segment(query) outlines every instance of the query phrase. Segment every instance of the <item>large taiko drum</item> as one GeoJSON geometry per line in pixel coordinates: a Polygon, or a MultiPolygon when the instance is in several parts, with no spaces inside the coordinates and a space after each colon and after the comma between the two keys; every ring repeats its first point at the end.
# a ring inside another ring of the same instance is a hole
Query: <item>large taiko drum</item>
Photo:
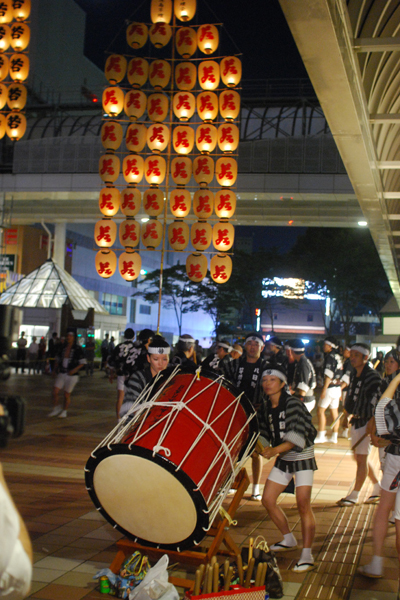
{"type": "Polygon", "coordinates": [[[207,370],[197,373],[177,367],[174,372],[164,372],[146,388],[124,419],[93,452],[86,465],[85,474],[87,489],[97,509],[113,526],[132,539],[146,545],[181,551],[199,544],[207,533],[237,474],[253,450],[258,437],[258,424],[254,410],[247,398],[221,376],[207,370]]]}

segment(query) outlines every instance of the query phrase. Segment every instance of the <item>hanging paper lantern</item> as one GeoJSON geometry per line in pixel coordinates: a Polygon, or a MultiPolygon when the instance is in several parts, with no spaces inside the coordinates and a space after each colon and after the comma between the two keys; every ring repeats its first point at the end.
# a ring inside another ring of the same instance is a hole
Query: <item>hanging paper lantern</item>
{"type": "Polygon", "coordinates": [[[0,139],[1,139],[5,136],[6,132],[6,118],[4,115],[0,114],[0,139]]]}
{"type": "Polygon", "coordinates": [[[177,29],[175,36],[175,42],[176,48],[179,54],[184,58],[188,58],[194,54],[197,47],[196,32],[193,28],[187,27],[181,27],[177,29]]]}
{"type": "Polygon", "coordinates": [[[203,187],[209,184],[213,180],[214,174],[214,161],[211,157],[206,155],[202,155],[195,158],[193,162],[193,175],[195,180],[199,185],[203,187]]]}
{"type": "Polygon", "coordinates": [[[29,26],[24,23],[20,22],[16,22],[11,25],[11,37],[10,44],[13,50],[20,52],[25,50],[29,44],[30,40],[30,30],[29,26]]]}
{"type": "Polygon", "coordinates": [[[200,87],[205,90],[213,90],[217,89],[219,84],[220,78],[220,71],[219,64],[215,61],[204,61],[199,64],[198,71],[198,76],[200,87]]]}
{"type": "Polygon", "coordinates": [[[124,157],[122,167],[122,173],[126,182],[129,183],[133,183],[137,184],[142,180],[144,171],[144,163],[143,158],[139,155],[134,154],[130,154],[124,157]]]}
{"type": "Polygon", "coordinates": [[[165,120],[168,114],[169,108],[169,102],[167,96],[161,93],[156,93],[148,95],[147,104],[147,110],[149,118],[153,121],[157,122],[161,122],[165,120]]]}
{"type": "Polygon", "coordinates": [[[21,113],[12,111],[6,115],[6,132],[8,136],[11,140],[16,141],[22,138],[26,130],[27,125],[25,116],[21,113]]]}
{"type": "Polygon", "coordinates": [[[130,84],[135,88],[139,88],[143,86],[146,82],[148,77],[149,65],[148,61],[142,58],[134,58],[129,61],[127,72],[127,77],[130,84]]]}
{"type": "Polygon", "coordinates": [[[221,78],[224,84],[229,87],[234,87],[240,82],[242,74],[242,67],[240,59],[236,57],[230,56],[222,59],[220,66],[220,70],[221,78]]]}
{"type": "Polygon", "coordinates": [[[210,274],[212,279],[217,283],[226,283],[229,279],[231,275],[232,271],[232,261],[230,257],[231,256],[218,254],[211,258],[210,265],[210,274]]]}
{"type": "Polygon", "coordinates": [[[214,193],[207,189],[203,189],[195,192],[193,199],[193,211],[196,217],[200,219],[206,219],[210,218],[213,212],[214,202],[214,193]]]}
{"type": "Polygon", "coordinates": [[[170,136],[170,132],[169,127],[161,123],[157,123],[150,126],[147,131],[147,144],[151,151],[155,153],[162,152],[167,146],[169,142],[170,136]]]}
{"type": "Polygon", "coordinates": [[[127,27],[126,37],[128,45],[135,49],[142,48],[145,44],[147,40],[148,36],[148,29],[147,25],[143,23],[133,22],[127,27]]]}
{"type": "Polygon", "coordinates": [[[103,146],[106,150],[111,150],[115,151],[119,148],[122,142],[123,134],[123,129],[120,123],[116,121],[107,121],[102,124],[101,130],[101,142],[103,146]]]}
{"type": "Polygon", "coordinates": [[[10,109],[18,111],[22,110],[25,106],[27,101],[27,88],[22,84],[19,83],[9,84],[7,95],[7,103],[10,109]]]}
{"type": "Polygon", "coordinates": [[[118,213],[120,203],[120,193],[118,189],[114,187],[107,187],[100,190],[99,201],[99,208],[102,214],[107,217],[111,217],[118,213]]]}
{"type": "Polygon", "coordinates": [[[141,192],[135,187],[128,187],[122,190],[120,200],[120,204],[121,212],[126,216],[133,216],[137,215],[140,209],[141,203],[141,192]]]}
{"type": "Polygon", "coordinates": [[[26,20],[29,17],[31,9],[31,0],[12,0],[12,6],[13,18],[18,21],[26,20]]]}
{"type": "Polygon", "coordinates": [[[122,81],[126,73],[127,66],[127,62],[125,57],[121,55],[115,54],[111,54],[107,59],[105,65],[105,75],[109,83],[113,85],[122,81]]]}
{"type": "Polygon", "coordinates": [[[189,227],[186,223],[181,220],[176,220],[168,226],[168,239],[169,243],[173,250],[180,251],[184,250],[187,246],[189,242],[189,227]]]}
{"type": "Polygon", "coordinates": [[[6,104],[7,103],[8,95],[8,87],[4,84],[0,83],[0,110],[2,110],[6,104]]]}
{"type": "Polygon", "coordinates": [[[176,117],[181,121],[186,121],[190,119],[194,114],[196,106],[195,98],[193,94],[189,92],[179,92],[174,94],[173,101],[173,111],[176,117]]]}
{"type": "Polygon", "coordinates": [[[191,178],[192,174],[192,161],[187,157],[182,156],[174,158],[171,162],[171,175],[174,183],[179,186],[188,184],[191,178]]]}
{"type": "Polygon", "coordinates": [[[0,3],[0,23],[10,23],[12,20],[14,15],[13,14],[12,1],[10,0],[2,0],[0,3]]]}
{"type": "Polygon", "coordinates": [[[174,13],[177,19],[184,22],[192,20],[196,12],[196,0],[174,0],[174,13]]]}
{"type": "Polygon", "coordinates": [[[149,79],[150,83],[156,90],[160,90],[166,87],[170,81],[171,71],[171,66],[167,61],[163,60],[156,60],[150,63],[149,70],[149,79]]]}
{"type": "Polygon", "coordinates": [[[118,178],[120,171],[120,159],[114,154],[105,154],[100,157],[99,164],[99,174],[102,180],[106,183],[114,183],[118,178]]]}
{"type": "Polygon", "coordinates": [[[141,257],[138,252],[123,252],[120,256],[118,261],[119,271],[120,275],[127,281],[132,281],[138,278],[140,274],[142,262],[141,257]]]}
{"type": "Polygon", "coordinates": [[[146,158],[144,165],[144,173],[146,181],[151,185],[160,185],[164,181],[166,172],[166,162],[164,158],[160,156],[154,156],[154,155],[146,158]]]}
{"type": "Polygon", "coordinates": [[[135,121],[141,118],[146,110],[147,98],[145,93],[141,91],[137,90],[134,90],[127,92],[124,101],[124,110],[126,114],[130,119],[135,121]]]}
{"type": "Polygon", "coordinates": [[[12,80],[18,82],[22,82],[26,80],[28,76],[29,72],[29,65],[30,65],[28,56],[25,54],[19,53],[21,54],[14,54],[10,57],[9,64],[9,73],[12,80]]]}
{"type": "Polygon", "coordinates": [[[115,222],[111,219],[102,219],[95,224],[95,229],[94,236],[95,242],[98,246],[103,247],[111,247],[115,243],[117,231],[117,227],[115,222]]]}
{"type": "Polygon", "coordinates": [[[117,265],[117,258],[115,252],[111,251],[105,251],[101,250],[96,253],[95,262],[95,267],[98,275],[105,279],[111,277],[115,273],[117,265]]]}
{"type": "Polygon", "coordinates": [[[4,54],[0,54],[0,81],[4,80],[8,75],[9,73],[9,61],[8,57],[4,54]]]}
{"type": "Polygon", "coordinates": [[[162,224],[156,219],[151,219],[143,225],[141,229],[141,239],[144,246],[149,249],[153,249],[157,248],[160,244],[162,240],[163,228],[162,224]]]}
{"type": "Polygon", "coordinates": [[[208,24],[206,25],[202,25],[198,28],[197,33],[197,44],[200,51],[206,54],[211,54],[215,52],[218,47],[219,43],[219,33],[217,27],[208,24]]]}
{"type": "Polygon", "coordinates": [[[188,126],[179,126],[174,128],[173,133],[173,142],[172,144],[175,151],[179,154],[185,155],[191,153],[193,149],[194,143],[194,132],[192,128],[188,126]]]}
{"type": "Polygon", "coordinates": [[[213,228],[212,234],[213,244],[215,248],[219,251],[226,251],[230,250],[234,242],[234,228],[232,224],[228,222],[223,221],[215,224],[213,228]]]}
{"type": "Polygon", "coordinates": [[[160,48],[166,46],[170,40],[172,36],[172,28],[167,23],[163,22],[157,22],[150,27],[149,33],[150,41],[156,48],[160,48]]]}
{"type": "Polygon", "coordinates": [[[215,214],[216,214],[218,218],[225,219],[231,218],[234,214],[236,209],[236,194],[228,189],[224,189],[217,192],[215,196],[214,203],[215,214]]]}
{"type": "Polygon", "coordinates": [[[164,192],[158,188],[150,188],[145,191],[143,195],[143,207],[146,214],[152,217],[158,216],[162,214],[164,210],[164,192]]]}
{"type": "Polygon", "coordinates": [[[119,228],[119,240],[121,245],[126,248],[127,247],[134,248],[139,245],[140,239],[140,224],[132,218],[130,218],[121,222],[119,228]]]}
{"type": "Polygon", "coordinates": [[[172,0],[151,0],[151,6],[150,10],[151,18],[152,23],[156,23],[160,22],[165,23],[170,23],[172,16],[172,0]]]}
{"type": "Polygon", "coordinates": [[[196,83],[197,73],[196,67],[194,63],[190,62],[181,62],[176,65],[175,70],[175,81],[176,85],[179,90],[184,90],[188,91],[192,90],[196,83]]]}
{"type": "Polygon", "coordinates": [[[218,96],[213,92],[202,92],[198,94],[196,103],[197,105],[197,111],[200,118],[204,121],[211,121],[215,119],[218,115],[218,96]]]}
{"type": "Polygon", "coordinates": [[[189,214],[191,206],[191,195],[189,191],[185,189],[174,189],[170,194],[170,210],[174,217],[185,218],[189,214]]]}
{"type": "Polygon", "coordinates": [[[186,272],[189,279],[195,282],[199,282],[203,280],[207,273],[207,259],[204,255],[197,253],[193,253],[188,256],[186,260],[186,272]]]}
{"type": "Polygon", "coordinates": [[[216,165],[215,171],[218,184],[222,186],[231,186],[235,184],[237,177],[237,162],[235,159],[228,157],[224,157],[217,160],[216,165]]]}
{"type": "Polygon", "coordinates": [[[237,118],[239,114],[240,110],[240,95],[236,91],[230,90],[225,90],[220,94],[219,99],[219,103],[220,113],[222,117],[226,120],[233,120],[237,118]]]}
{"type": "Polygon", "coordinates": [[[197,127],[196,134],[196,145],[198,149],[201,153],[207,153],[211,152],[215,149],[217,142],[217,129],[214,125],[206,123],[208,124],[202,124],[197,127]]]}
{"type": "Polygon", "coordinates": [[[9,26],[5,24],[1,24],[0,27],[0,52],[4,52],[5,51],[9,48],[11,40],[11,30],[9,26]]]}
{"type": "Polygon", "coordinates": [[[116,86],[106,88],[103,92],[102,99],[102,104],[104,112],[111,116],[115,117],[119,115],[123,109],[124,105],[124,94],[122,90],[116,86]]]}
{"type": "Polygon", "coordinates": [[[217,136],[218,141],[218,145],[221,151],[225,152],[232,152],[236,150],[238,146],[239,142],[239,128],[235,124],[231,123],[227,123],[219,126],[217,136]]]}
{"type": "Polygon", "coordinates": [[[145,125],[133,123],[129,125],[126,131],[125,143],[127,148],[130,152],[139,153],[142,151],[146,143],[147,135],[147,129],[145,125]]]}
{"type": "Polygon", "coordinates": [[[197,250],[204,251],[210,246],[212,238],[212,226],[205,221],[201,221],[193,224],[191,228],[191,242],[193,247],[197,250]]]}

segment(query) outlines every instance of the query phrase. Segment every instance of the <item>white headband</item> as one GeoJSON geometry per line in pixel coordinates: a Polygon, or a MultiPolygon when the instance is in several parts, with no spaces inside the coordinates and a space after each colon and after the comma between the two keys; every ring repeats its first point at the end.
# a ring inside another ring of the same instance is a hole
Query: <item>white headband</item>
{"type": "Polygon", "coordinates": [[[232,347],[228,344],[221,342],[217,342],[217,347],[220,347],[225,348],[229,353],[232,349],[232,347]]]}
{"type": "Polygon", "coordinates": [[[170,347],[149,347],[148,349],[148,353],[151,354],[170,354],[170,347]]]}
{"type": "Polygon", "coordinates": [[[297,352],[303,352],[305,351],[305,347],[299,348],[295,348],[289,345],[288,348],[290,348],[292,351],[297,352]]]}
{"type": "Polygon", "coordinates": [[[260,345],[264,345],[264,343],[259,337],[253,336],[248,336],[245,340],[245,344],[249,341],[254,341],[258,343],[260,345]]]}
{"type": "Polygon", "coordinates": [[[361,346],[357,345],[352,345],[354,346],[351,346],[350,350],[354,350],[359,352],[364,355],[368,357],[370,356],[370,351],[367,349],[361,346]]]}
{"type": "Polygon", "coordinates": [[[233,353],[234,352],[236,352],[240,355],[244,354],[243,353],[243,349],[241,348],[232,348],[233,353]]]}
{"type": "Polygon", "coordinates": [[[337,344],[336,346],[333,342],[326,340],[324,340],[324,343],[334,348],[337,348],[337,344]]]}
{"type": "Polygon", "coordinates": [[[287,379],[285,375],[280,371],[273,369],[269,369],[271,370],[267,370],[262,373],[262,378],[266,377],[267,376],[274,376],[278,378],[284,382],[287,383],[287,379]]]}
{"type": "Polygon", "coordinates": [[[186,338],[182,337],[179,337],[179,341],[189,343],[195,343],[195,339],[194,339],[190,337],[186,338]]]}

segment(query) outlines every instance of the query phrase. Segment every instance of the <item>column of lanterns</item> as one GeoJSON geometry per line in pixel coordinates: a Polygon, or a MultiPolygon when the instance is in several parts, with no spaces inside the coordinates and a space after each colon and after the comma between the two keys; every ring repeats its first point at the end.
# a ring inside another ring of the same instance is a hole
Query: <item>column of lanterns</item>
{"type": "Polygon", "coordinates": [[[25,107],[27,99],[27,89],[23,82],[27,79],[29,72],[29,59],[26,51],[30,41],[30,29],[26,22],[30,14],[31,6],[31,0],[1,0],[0,7],[0,140],[7,134],[11,140],[16,141],[22,137],[26,130],[26,118],[22,111],[25,107]]]}
{"type": "Polygon", "coordinates": [[[240,95],[233,89],[241,81],[241,62],[235,55],[211,60],[193,58],[197,50],[207,56],[215,53],[219,45],[219,31],[215,25],[186,26],[196,12],[196,0],[158,0],[151,0],[151,25],[134,22],[128,25],[126,35],[128,45],[136,51],[141,50],[148,41],[156,48],[163,48],[172,40],[171,60],[152,59],[141,56],[130,57],[129,61],[122,55],[110,55],[106,61],[105,72],[109,85],[103,92],[103,106],[105,120],[100,134],[105,153],[100,157],[99,172],[105,186],[100,193],[99,207],[103,217],[95,226],[95,242],[101,248],[96,257],[96,268],[99,275],[109,277],[116,271],[117,259],[111,248],[116,240],[117,226],[113,219],[120,207],[125,219],[119,226],[119,241],[125,250],[118,260],[120,275],[131,281],[140,274],[141,260],[136,249],[140,241],[149,250],[158,248],[163,241],[163,226],[158,217],[167,215],[166,196],[173,219],[167,230],[168,241],[173,250],[184,252],[190,241],[195,251],[186,258],[187,276],[193,281],[201,281],[207,274],[208,262],[205,251],[213,244],[214,250],[210,263],[210,275],[215,282],[224,283],[230,278],[232,263],[228,253],[234,242],[234,228],[230,221],[236,210],[236,196],[232,189],[237,179],[237,162],[234,157],[238,147],[239,130],[236,124],[240,110],[240,95]],[[125,132],[126,155],[122,158],[122,171],[127,187],[120,193],[114,185],[120,174],[121,160],[117,154],[124,136],[120,115],[124,112],[129,123],[125,132]],[[193,196],[193,212],[197,220],[189,229],[187,220],[192,204],[192,195],[188,188],[193,178],[197,186],[193,196]],[[142,227],[134,220],[142,203],[149,220],[142,227]],[[130,87],[124,90],[119,85],[126,76],[130,87]],[[213,227],[209,221],[214,212],[218,220],[213,227]],[[174,22],[171,28],[172,8],[174,6],[174,22]],[[184,26],[175,25],[175,20],[182,21],[184,26]],[[169,177],[173,184],[169,189],[169,177]]]}

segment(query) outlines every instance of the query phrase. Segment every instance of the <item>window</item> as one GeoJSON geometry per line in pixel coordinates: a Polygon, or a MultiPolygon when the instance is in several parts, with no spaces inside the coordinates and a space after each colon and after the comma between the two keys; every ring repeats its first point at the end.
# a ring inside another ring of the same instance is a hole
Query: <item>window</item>
{"type": "Polygon", "coordinates": [[[136,300],[132,299],[131,298],[130,313],[130,321],[131,323],[135,323],[136,313],[136,300]]]}
{"type": "Polygon", "coordinates": [[[113,315],[126,315],[126,299],[125,297],[112,294],[103,294],[102,303],[108,312],[113,315]]]}
{"type": "Polygon", "coordinates": [[[276,320],[278,319],[278,314],[274,313],[273,317],[275,321],[276,320]]]}
{"type": "Polygon", "coordinates": [[[151,306],[145,305],[140,305],[139,310],[140,314],[150,315],[151,313],[151,306]]]}
{"type": "Polygon", "coordinates": [[[313,322],[313,319],[314,315],[312,314],[308,314],[307,317],[307,322],[313,322]]]}

